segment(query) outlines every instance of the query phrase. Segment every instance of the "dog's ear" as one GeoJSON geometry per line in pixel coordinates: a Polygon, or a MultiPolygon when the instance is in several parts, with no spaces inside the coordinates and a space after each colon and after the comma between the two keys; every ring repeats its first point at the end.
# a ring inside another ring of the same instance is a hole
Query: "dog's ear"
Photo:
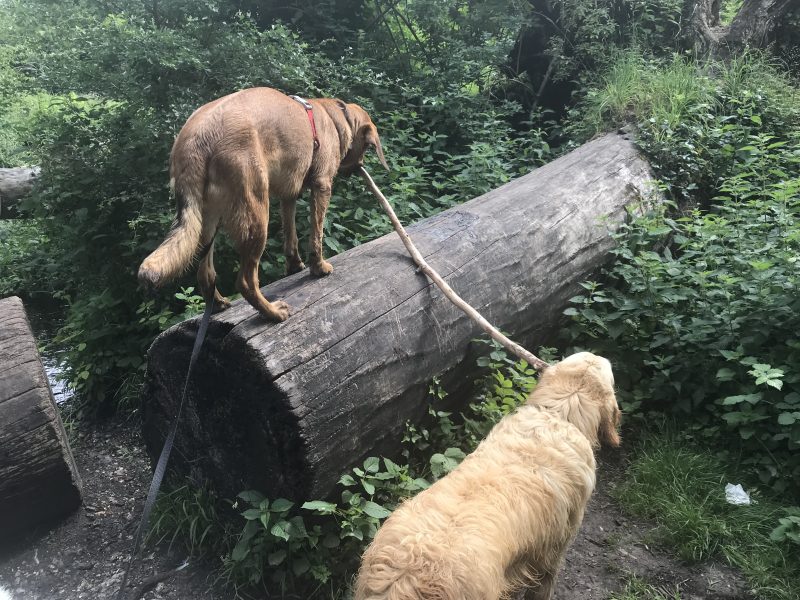
{"type": "Polygon", "coordinates": [[[341,100],[337,98],[335,101],[338,107],[343,113],[345,118],[348,123],[352,128],[352,117],[351,117],[347,107],[347,104],[341,100]]]}
{"type": "Polygon", "coordinates": [[[365,149],[372,147],[374,148],[381,164],[388,171],[390,170],[384,155],[380,139],[376,127],[371,122],[361,127],[357,135],[362,138],[362,142],[361,147],[365,149]]]}
{"type": "Polygon", "coordinates": [[[599,437],[601,441],[606,443],[612,447],[619,447],[621,443],[621,439],[618,430],[620,422],[621,413],[612,394],[605,407],[603,407],[599,433],[599,437]]]}

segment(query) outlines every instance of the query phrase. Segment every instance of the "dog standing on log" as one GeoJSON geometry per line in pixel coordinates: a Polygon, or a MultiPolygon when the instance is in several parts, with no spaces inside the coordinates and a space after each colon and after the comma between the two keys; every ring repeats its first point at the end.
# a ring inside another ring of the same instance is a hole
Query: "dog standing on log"
{"type": "Polygon", "coordinates": [[[382,526],[363,557],[355,588],[354,600],[498,600],[527,587],[526,599],[550,600],[557,573],[566,550],[582,522],[585,507],[595,485],[595,460],[593,451],[602,441],[616,447],[621,443],[617,430],[621,416],[614,393],[611,364],[605,359],[584,351],[546,369],[526,404],[500,421],[483,442],[454,471],[399,507],[382,526]]]}
{"type": "Polygon", "coordinates": [[[301,102],[270,88],[251,88],[229,95],[202,106],[191,115],[174,142],[170,162],[170,185],[176,197],[177,215],[167,238],[140,266],[138,279],[146,287],[158,287],[182,273],[199,253],[198,284],[205,301],[214,301],[216,311],[231,305],[215,287],[216,275],[213,262],[213,243],[218,227],[222,226],[232,239],[241,261],[237,287],[245,299],[268,320],[283,321],[288,317],[289,307],[284,301],[268,302],[259,289],[258,270],[267,239],[270,197],[280,198],[287,272],[292,274],[305,268],[299,254],[295,223],[296,200],[305,188],[311,188],[311,230],[308,259],[311,274],[318,277],[330,274],[333,267],[323,258],[322,229],[336,173],[350,175],[362,165],[365,152],[373,146],[383,166],[387,168],[377,129],[363,108],[334,99],[311,99],[308,112],[301,102]]]}

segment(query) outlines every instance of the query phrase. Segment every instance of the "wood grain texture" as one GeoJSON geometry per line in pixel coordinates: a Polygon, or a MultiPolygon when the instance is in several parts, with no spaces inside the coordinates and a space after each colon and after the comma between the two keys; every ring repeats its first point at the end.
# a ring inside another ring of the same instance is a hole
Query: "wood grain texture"
{"type": "MultiPolygon", "coordinates": [[[[178,434],[174,466],[200,480],[207,480],[229,498],[244,489],[257,488],[274,497],[310,498],[327,496],[342,473],[369,454],[395,452],[407,420],[418,420],[427,413],[426,389],[433,376],[443,374],[445,384],[471,383],[476,371],[472,340],[481,334],[476,324],[454,307],[411,261],[394,232],[330,259],[336,271],[326,279],[312,279],[305,271],[263,288],[268,299],[283,299],[295,308],[286,323],[267,324],[241,301],[213,319],[187,399],[187,410],[178,434]]],[[[515,340],[533,350],[550,337],[569,298],[606,261],[613,242],[608,233],[625,220],[627,206],[654,197],[650,170],[630,142],[617,135],[603,136],[553,162],[494,191],[407,228],[425,259],[465,300],[515,340]]],[[[142,400],[143,430],[151,456],[157,455],[178,400],[198,319],[168,329],[151,346],[142,400]]],[[[455,393],[451,398],[456,407],[466,399],[455,393]]]]}
{"type": "Polygon", "coordinates": [[[29,532],[38,525],[46,525],[74,510],[81,503],[81,483],[60,417],[57,410],[35,343],[22,302],[17,296],[0,300],[0,545],[19,535],[29,532]]]}

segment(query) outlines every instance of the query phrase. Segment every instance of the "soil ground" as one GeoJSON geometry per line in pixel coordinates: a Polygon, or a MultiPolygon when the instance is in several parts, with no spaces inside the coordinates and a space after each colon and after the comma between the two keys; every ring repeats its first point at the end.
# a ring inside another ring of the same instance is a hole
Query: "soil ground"
{"type": "MultiPolygon", "coordinates": [[[[15,600],[103,600],[115,598],[151,475],[150,467],[136,427],[131,423],[116,423],[80,434],[74,443],[73,449],[84,484],[84,504],[77,512],[51,530],[35,532],[0,555],[0,584],[10,590],[15,600]]],[[[716,564],[686,565],[651,544],[653,525],[624,515],[608,492],[624,472],[622,453],[609,451],[601,454],[598,470],[598,488],[591,501],[580,533],[568,553],[555,596],[556,600],[602,600],[621,590],[633,574],[660,589],[667,598],[675,598],[676,590],[682,600],[751,598],[742,576],[728,567],[716,564]]],[[[142,596],[146,600],[232,600],[234,593],[214,584],[213,566],[200,563],[192,566],[142,596]]],[[[141,569],[132,576],[140,580],[175,567],[185,558],[164,548],[151,549],[145,553],[141,569]]]]}

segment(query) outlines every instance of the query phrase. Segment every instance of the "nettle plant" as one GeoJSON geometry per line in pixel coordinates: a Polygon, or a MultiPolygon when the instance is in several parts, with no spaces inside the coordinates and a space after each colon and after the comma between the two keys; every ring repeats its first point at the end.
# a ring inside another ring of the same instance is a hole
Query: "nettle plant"
{"type": "Polygon", "coordinates": [[[699,438],[734,441],[727,453],[777,491],[800,492],[800,298],[797,291],[800,280],[800,134],[796,132],[782,141],[763,133],[751,134],[744,145],[724,147],[733,173],[723,181],[709,211],[694,210],[671,219],[664,210],[628,224],[617,236],[616,263],[606,271],[604,283],[589,282],[565,313],[574,321],[570,331],[573,342],[580,343],[589,337],[601,353],[614,358],[619,389],[625,412],[642,415],[654,410],[682,415],[699,438]]]}

